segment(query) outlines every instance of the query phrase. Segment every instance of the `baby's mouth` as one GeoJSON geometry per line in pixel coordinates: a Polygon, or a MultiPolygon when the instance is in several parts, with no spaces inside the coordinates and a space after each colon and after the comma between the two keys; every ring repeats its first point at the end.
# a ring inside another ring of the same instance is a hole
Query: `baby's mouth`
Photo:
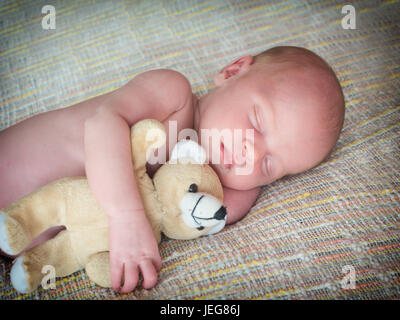
{"type": "Polygon", "coordinates": [[[223,142],[221,142],[220,147],[220,166],[224,169],[231,169],[229,168],[233,167],[233,163],[232,159],[228,159],[227,152],[227,151],[224,146],[223,142]]]}

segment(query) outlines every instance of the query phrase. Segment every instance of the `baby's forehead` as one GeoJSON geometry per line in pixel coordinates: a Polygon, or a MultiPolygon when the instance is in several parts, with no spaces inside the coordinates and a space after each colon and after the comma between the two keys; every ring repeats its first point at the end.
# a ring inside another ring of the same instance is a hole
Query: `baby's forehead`
{"type": "Polygon", "coordinates": [[[331,96],[339,93],[337,86],[334,85],[334,79],[328,70],[318,67],[308,66],[290,61],[283,63],[276,63],[271,66],[256,68],[251,76],[254,84],[254,89],[257,94],[263,95],[270,100],[289,101],[292,107],[299,106],[300,102],[307,101],[312,105],[318,105],[322,103],[328,103],[327,98],[331,96]]]}
{"type": "Polygon", "coordinates": [[[279,67],[280,73],[271,73],[267,72],[275,69],[269,69],[259,70],[253,75],[257,83],[254,87],[254,96],[259,98],[261,108],[265,111],[265,116],[273,115],[275,126],[279,127],[283,130],[290,128],[297,131],[302,136],[312,133],[320,129],[321,125],[326,122],[324,114],[331,104],[332,96],[337,94],[327,80],[325,72],[316,68],[310,68],[287,65],[283,68],[279,67]]]}
{"type": "Polygon", "coordinates": [[[299,82],[300,85],[302,83],[298,81],[315,82],[325,78],[329,77],[329,70],[324,69],[317,66],[306,65],[294,60],[288,60],[290,61],[278,62],[271,62],[270,64],[256,68],[254,70],[253,76],[266,81],[274,80],[276,82],[280,82],[281,86],[283,83],[291,84],[291,82],[299,82]]]}

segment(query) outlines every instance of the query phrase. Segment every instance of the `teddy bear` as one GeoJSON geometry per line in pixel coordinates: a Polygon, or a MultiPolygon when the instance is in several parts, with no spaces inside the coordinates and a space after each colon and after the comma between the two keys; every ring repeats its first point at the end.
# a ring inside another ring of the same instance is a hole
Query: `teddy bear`
{"type": "MultiPolygon", "coordinates": [[[[85,177],[68,177],[48,184],[15,202],[0,211],[0,249],[6,254],[15,257],[10,276],[13,287],[20,293],[30,293],[39,286],[43,277],[42,268],[47,265],[54,267],[56,277],[66,276],[84,268],[89,278],[98,285],[104,287],[112,287],[109,267],[108,228],[108,216],[96,202],[85,177]],[[59,229],[51,239],[38,244],[32,245],[39,237],[55,228],[59,229]]],[[[166,143],[166,133],[164,127],[158,120],[146,119],[136,123],[131,129],[132,161],[136,180],[146,214],[156,240],[160,243],[162,234],[173,239],[191,239],[218,232],[225,227],[226,209],[223,205],[223,189],[217,175],[207,163],[204,149],[193,140],[182,140],[176,144],[171,153],[170,159],[159,168],[151,179],[146,170],[146,164],[152,152],[166,143]]]]}

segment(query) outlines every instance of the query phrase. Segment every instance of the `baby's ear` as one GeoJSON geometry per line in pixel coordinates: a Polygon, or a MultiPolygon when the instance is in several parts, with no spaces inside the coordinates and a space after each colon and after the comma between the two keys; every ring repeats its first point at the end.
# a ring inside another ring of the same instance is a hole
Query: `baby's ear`
{"type": "Polygon", "coordinates": [[[227,80],[236,75],[242,74],[248,71],[253,61],[253,56],[251,55],[246,55],[241,57],[230,63],[226,66],[215,76],[214,81],[214,82],[216,86],[220,86],[227,80]]]}

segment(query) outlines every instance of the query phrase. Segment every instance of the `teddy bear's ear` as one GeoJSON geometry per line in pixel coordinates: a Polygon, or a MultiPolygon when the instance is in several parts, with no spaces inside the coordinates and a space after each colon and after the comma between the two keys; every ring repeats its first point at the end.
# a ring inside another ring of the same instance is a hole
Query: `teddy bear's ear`
{"type": "Polygon", "coordinates": [[[171,153],[169,163],[175,163],[179,161],[180,163],[185,162],[193,162],[199,164],[204,164],[206,161],[206,154],[204,148],[200,146],[196,141],[190,140],[182,139],[175,145],[171,153]]]}

